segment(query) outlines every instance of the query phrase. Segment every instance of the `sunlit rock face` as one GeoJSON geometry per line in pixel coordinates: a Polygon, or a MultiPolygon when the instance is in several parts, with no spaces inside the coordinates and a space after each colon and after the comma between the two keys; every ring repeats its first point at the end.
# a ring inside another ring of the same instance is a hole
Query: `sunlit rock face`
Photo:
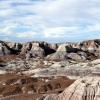
{"type": "Polygon", "coordinates": [[[67,59],[67,50],[68,52],[70,48],[65,44],[63,44],[59,46],[56,52],[56,53],[49,55],[47,58],[51,60],[63,60],[67,59]]]}

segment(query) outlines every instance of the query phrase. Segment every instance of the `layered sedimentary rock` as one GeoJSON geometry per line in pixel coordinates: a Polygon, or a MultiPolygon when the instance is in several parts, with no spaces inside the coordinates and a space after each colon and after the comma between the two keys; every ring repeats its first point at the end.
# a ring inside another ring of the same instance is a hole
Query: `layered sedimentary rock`
{"type": "Polygon", "coordinates": [[[64,92],[58,95],[53,95],[55,94],[46,96],[44,100],[100,100],[100,77],[85,77],[87,78],[83,78],[76,81],[70,86],[66,89],[65,88],[64,92]]]}
{"type": "MultiPolygon", "coordinates": [[[[16,97],[21,97],[17,95],[22,93],[22,96],[24,94],[28,96],[29,96],[30,93],[33,97],[35,92],[36,93],[38,98],[38,93],[41,97],[37,99],[40,100],[99,100],[100,98],[100,78],[99,78],[95,76],[100,76],[100,59],[96,59],[99,58],[100,46],[100,40],[89,40],[91,41],[86,41],[79,43],[75,43],[55,44],[51,44],[44,42],[39,42],[37,41],[24,43],[20,43],[6,42],[0,41],[0,69],[1,79],[3,79],[3,74],[4,76],[4,80],[0,82],[0,97],[12,95],[16,95],[15,97],[17,99],[16,97]],[[77,79],[79,80],[75,81],[70,87],[69,84],[71,82],[68,78],[66,82],[66,76],[71,79],[77,79]],[[39,78],[38,84],[37,83],[33,83],[37,81],[32,79],[35,77],[39,78]],[[58,80],[55,81],[55,79],[60,76],[63,76],[58,80]],[[16,77],[11,78],[14,74],[15,76],[16,77]],[[7,81],[5,80],[7,77],[11,79],[7,79],[7,81]],[[54,77],[54,80],[50,79],[54,77]],[[21,75],[17,77],[16,76],[16,75],[21,75]],[[31,76],[27,78],[26,76],[31,76]],[[21,57],[25,57],[26,58],[21,58],[21,57]],[[11,74],[11,76],[9,77],[8,76],[11,74]],[[40,83],[43,81],[43,84],[40,83]],[[87,77],[86,78],[82,78],[83,77],[87,77]],[[39,88],[37,85],[39,84],[39,88]],[[51,94],[52,92],[52,95],[48,95],[51,94]],[[81,77],[82,79],[79,79],[81,77]],[[68,88],[66,87],[69,86],[68,88]]],[[[6,100],[11,100],[13,96],[10,98],[6,100]]]]}
{"type": "Polygon", "coordinates": [[[57,44],[53,45],[49,44],[45,42],[41,42],[36,41],[32,42],[24,43],[22,47],[21,54],[23,53],[26,54],[26,58],[33,58],[31,57],[35,58],[33,57],[38,57],[42,58],[49,54],[53,53],[54,51],[55,53],[56,45],[57,44]]]}
{"type": "Polygon", "coordinates": [[[49,54],[53,53],[57,47],[57,46],[55,43],[54,45],[46,43],[47,42],[40,42],[36,41],[32,42],[22,43],[8,42],[1,41],[0,44],[0,53],[1,57],[2,55],[6,55],[10,54],[8,55],[13,54],[22,54],[26,55],[26,58],[29,58],[34,57],[32,58],[37,57],[41,57],[42,58],[49,54]]]}
{"type": "Polygon", "coordinates": [[[97,40],[91,40],[78,43],[73,43],[57,44],[50,44],[46,42],[40,42],[36,41],[32,42],[22,43],[6,42],[0,41],[0,53],[1,57],[2,55],[19,54],[23,54],[27,57],[25,58],[31,58],[38,57],[43,58],[47,56],[47,59],[52,60],[65,60],[69,58],[69,59],[78,60],[85,60],[95,58],[97,57],[98,59],[100,56],[100,41],[99,39],[97,40]]]}
{"type": "Polygon", "coordinates": [[[54,60],[65,60],[69,58],[69,59],[78,60],[86,60],[87,58],[87,54],[80,49],[74,48],[70,45],[66,44],[61,44],[58,48],[56,52],[55,53],[48,56],[47,59],[54,60]]]}

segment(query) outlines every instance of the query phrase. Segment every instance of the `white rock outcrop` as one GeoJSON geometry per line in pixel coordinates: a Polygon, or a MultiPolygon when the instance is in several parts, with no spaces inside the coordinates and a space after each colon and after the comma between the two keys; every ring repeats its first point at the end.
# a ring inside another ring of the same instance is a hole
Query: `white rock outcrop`
{"type": "Polygon", "coordinates": [[[100,77],[84,77],[86,78],[79,79],[76,81],[70,86],[66,89],[65,90],[64,92],[58,95],[50,95],[46,96],[44,100],[100,100],[100,77]]]}

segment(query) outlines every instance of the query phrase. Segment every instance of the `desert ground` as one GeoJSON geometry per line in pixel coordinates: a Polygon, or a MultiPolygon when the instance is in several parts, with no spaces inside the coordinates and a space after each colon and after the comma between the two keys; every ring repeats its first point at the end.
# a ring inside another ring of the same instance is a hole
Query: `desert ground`
{"type": "Polygon", "coordinates": [[[94,40],[90,40],[84,41],[77,43],[72,43],[68,42],[64,43],[58,43],[52,44],[45,42],[34,41],[25,43],[18,43],[12,42],[0,41],[0,100],[100,100],[100,39],[96,39],[94,40]]]}

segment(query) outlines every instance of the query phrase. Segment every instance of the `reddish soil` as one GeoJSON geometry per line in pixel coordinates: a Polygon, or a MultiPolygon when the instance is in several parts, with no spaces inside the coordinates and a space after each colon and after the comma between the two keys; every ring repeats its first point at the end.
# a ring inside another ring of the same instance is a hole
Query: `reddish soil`
{"type": "Polygon", "coordinates": [[[44,94],[57,93],[61,93],[63,90],[74,82],[74,80],[71,80],[65,77],[61,77],[53,78],[55,77],[50,78],[46,77],[47,78],[33,78],[29,76],[16,75],[12,74],[7,74],[5,75],[0,75],[0,94],[1,98],[5,98],[4,99],[0,99],[1,100],[35,100],[35,98],[40,96],[44,94]],[[17,99],[14,99],[15,98],[17,99]]]}
{"type": "Polygon", "coordinates": [[[25,54],[21,54],[17,55],[8,55],[0,56],[0,63],[4,62],[8,62],[16,59],[17,58],[25,59],[25,54]]]}

